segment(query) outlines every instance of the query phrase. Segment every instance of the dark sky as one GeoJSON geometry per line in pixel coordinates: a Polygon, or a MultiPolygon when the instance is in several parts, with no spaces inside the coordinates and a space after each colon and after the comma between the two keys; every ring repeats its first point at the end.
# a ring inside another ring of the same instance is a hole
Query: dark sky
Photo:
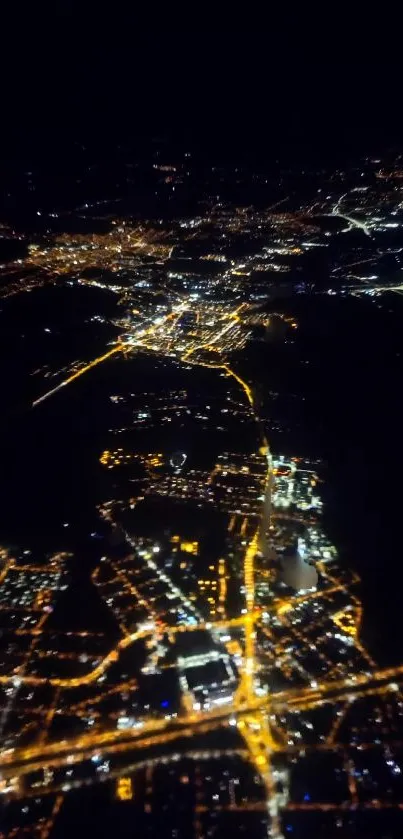
{"type": "Polygon", "coordinates": [[[153,6],[148,17],[137,9],[128,14],[129,4],[112,3],[100,4],[55,1],[52,5],[20,3],[3,16],[4,45],[2,90],[4,129],[1,140],[2,149],[17,154],[18,149],[41,147],[54,154],[72,139],[87,141],[98,147],[154,133],[171,134],[214,148],[229,149],[302,146],[320,150],[340,147],[353,148],[400,141],[402,134],[400,49],[394,47],[393,20],[367,20],[341,19],[326,7],[326,15],[307,18],[303,9],[298,18],[291,6],[283,8],[281,18],[212,20],[194,6],[191,20],[161,20],[157,7],[153,6]]]}

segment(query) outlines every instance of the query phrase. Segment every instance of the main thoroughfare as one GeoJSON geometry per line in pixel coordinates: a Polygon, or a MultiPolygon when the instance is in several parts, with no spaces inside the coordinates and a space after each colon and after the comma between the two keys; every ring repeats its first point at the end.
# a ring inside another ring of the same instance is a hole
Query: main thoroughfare
{"type": "MultiPolygon", "coordinates": [[[[242,722],[253,716],[281,713],[285,710],[309,710],[329,702],[333,703],[348,699],[357,699],[373,693],[380,694],[398,690],[398,685],[394,680],[403,678],[403,665],[341,680],[319,682],[315,688],[293,689],[262,697],[252,697],[247,703],[236,699],[233,706],[192,713],[173,720],[160,719],[144,721],[143,727],[128,731],[108,730],[85,734],[77,738],[23,748],[4,750],[0,757],[1,778],[3,782],[9,779],[15,780],[9,790],[13,794],[25,795],[28,790],[23,782],[24,776],[37,770],[66,767],[79,764],[97,754],[106,759],[114,755],[127,754],[130,760],[130,753],[152,749],[157,746],[169,746],[178,741],[207,733],[219,728],[236,725],[244,737],[245,728],[242,722]]],[[[51,781],[40,786],[41,794],[51,792],[53,788],[51,781]]],[[[272,741],[271,749],[282,751],[283,747],[272,741]]]]}

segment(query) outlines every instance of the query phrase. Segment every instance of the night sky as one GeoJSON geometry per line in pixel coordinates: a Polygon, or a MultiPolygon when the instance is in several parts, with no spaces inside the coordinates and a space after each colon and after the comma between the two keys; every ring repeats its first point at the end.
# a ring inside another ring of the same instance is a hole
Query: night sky
{"type": "Polygon", "coordinates": [[[118,142],[134,144],[153,134],[173,137],[226,159],[240,155],[267,158],[280,154],[293,160],[308,152],[322,159],[398,143],[403,133],[399,91],[402,76],[400,52],[394,45],[393,20],[343,18],[330,12],[314,17],[285,8],[283,18],[271,15],[268,20],[244,20],[231,16],[229,20],[210,19],[200,8],[177,22],[154,15],[147,21],[146,12],[129,12],[126,4],[107,4],[102,11],[92,3],[57,2],[33,8],[24,3],[3,12],[4,31],[9,33],[2,47],[2,109],[5,125],[1,139],[3,154],[69,155],[75,142],[87,143],[95,151],[112,154],[118,142]]]}

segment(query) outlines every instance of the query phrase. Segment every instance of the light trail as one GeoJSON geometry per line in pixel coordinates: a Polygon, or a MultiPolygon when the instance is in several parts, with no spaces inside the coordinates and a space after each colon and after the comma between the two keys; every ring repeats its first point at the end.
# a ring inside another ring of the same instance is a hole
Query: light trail
{"type": "Polygon", "coordinates": [[[396,690],[392,680],[403,678],[403,664],[396,667],[382,669],[372,672],[355,674],[338,680],[317,682],[315,689],[310,687],[281,691],[272,696],[273,701],[282,705],[287,704],[297,707],[301,705],[310,708],[324,701],[334,693],[333,697],[327,701],[337,702],[344,698],[346,693],[352,696],[368,695],[372,692],[379,693],[384,687],[388,692],[396,690]]]}
{"type": "MultiPolygon", "coordinates": [[[[244,661],[239,686],[234,699],[234,710],[238,711],[242,704],[250,704],[254,697],[254,677],[256,666],[254,612],[254,559],[259,548],[265,541],[265,531],[270,522],[271,483],[272,465],[267,441],[264,437],[263,450],[267,458],[267,469],[263,505],[259,524],[246,550],[244,560],[244,580],[246,604],[244,661]]],[[[267,718],[261,713],[256,717],[243,721],[243,725],[239,724],[239,729],[246,743],[252,762],[263,781],[267,795],[267,807],[270,820],[268,835],[274,839],[283,839],[280,817],[278,797],[271,767],[271,754],[273,750],[273,740],[267,718]]],[[[233,377],[243,389],[256,420],[257,420],[252,389],[227,363],[217,364],[202,363],[202,365],[224,370],[229,376],[233,377]]],[[[188,351],[183,359],[187,360],[192,351],[188,351]]]]}
{"type": "MultiPolygon", "coordinates": [[[[338,702],[346,691],[352,691],[351,679],[344,679],[339,682],[321,682],[316,689],[286,691],[267,697],[253,697],[247,705],[238,705],[237,709],[231,708],[214,709],[207,712],[195,712],[187,717],[173,721],[163,719],[146,721],[140,731],[118,731],[114,729],[82,735],[78,738],[24,748],[7,750],[1,755],[2,777],[17,778],[47,766],[62,766],[72,763],[78,763],[95,753],[119,754],[136,749],[147,748],[200,734],[206,733],[229,723],[235,712],[238,723],[238,729],[250,749],[257,771],[266,773],[265,786],[272,782],[267,775],[269,771],[269,754],[273,751],[283,751],[273,742],[267,723],[266,713],[283,713],[285,707],[292,709],[298,708],[311,709],[324,702],[326,691],[335,693],[331,701],[338,702]],[[259,732],[258,739],[249,732],[259,732]]],[[[360,677],[359,692],[360,697],[379,692],[379,685],[375,690],[372,683],[403,675],[403,665],[398,668],[390,668],[360,677]]],[[[309,748],[301,743],[295,749],[300,751],[309,748]]],[[[389,683],[384,690],[395,690],[395,686],[389,683]]],[[[320,744],[321,749],[332,748],[329,744],[320,744]]],[[[338,743],[333,748],[341,748],[338,743]]]]}
{"type": "Polygon", "coordinates": [[[62,688],[73,688],[90,684],[98,679],[102,676],[107,668],[118,659],[119,652],[132,644],[139,639],[144,638],[151,634],[151,630],[139,630],[126,636],[120,640],[116,646],[100,663],[95,669],[84,675],[79,677],[73,677],[69,679],[55,678],[48,678],[26,675],[19,675],[16,673],[9,675],[0,675],[0,684],[10,683],[19,686],[23,684],[39,686],[46,684],[62,688]]]}
{"type": "Polygon", "coordinates": [[[90,362],[84,367],[77,371],[54,388],[37,399],[32,403],[32,407],[34,407],[42,402],[84,374],[109,358],[113,355],[123,350],[125,346],[120,343],[113,348],[113,349],[90,362]]]}
{"type": "Polygon", "coordinates": [[[236,373],[227,365],[223,363],[222,368],[239,383],[242,387],[253,410],[254,408],[254,403],[253,394],[251,389],[249,385],[236,373]]]}
{"type": "MultiPolygon", "coordinates": [[[[266,509],[266,501],[267,491],[270,496],[271,462],[268,456],[268,468],[266,477],[265,500],[261,522],[246,550],[244,560],[244,580],[246,600],[245,633],[245,662],[237,694],[238,700],[250,698],[254,692],[255,651],[254,606],[254,558],[258,550],[261,539],[261,531],[266,523],[266,513],[270,511],[266,509]]],[[[234,378],[243,389],[254,414],[255,412],[253,393],[251,387],[228,365],[224,363],[214,364],[194,361],[189,363],[225,370],[228,375],[234,378]]],[[[182,359],[187,361],[192,349],[182,359]]],[[[264,447],[268,455],[267,440],[264,447]]]]}
{"type": "Polygon", "coordinates": [[[269,725],[265,716],[261,713],[257,713],[239,722],[238,726],[248,748],[252,762],[259,774],[265,786],[267,798],[266,805],[270,820],[268,835],[274,839],[283,839],[278,802],[278,797],[271,767],[271,755],[274,749],[274,745],[269,725]]]}
{"type": "Polygon", "coordinates": [[[123,691],[133,691],[138,688],[138,683],[136,679],[132,679],[124,683],[120,683],[111,687],[94,697],[90,697],[86,699],[69,706],[69,711],[79,713],[87,708],[87,706],[91,706],[91,710],[93,715],[93,706],[102,702],[107,698],[123,691]]]}
{"type": "Polygon", "coordinates": [[[372,238],[371,232],[366,224],[357,220],[350,216],[336,212],[332,212],[331,215],[339,217],[349,221],[352,227],[356,227],[362,230],[368,237],[372,238]]]}
{"type": "MultiPolygon", "coordinates": [[[[43,686],[48,685],[68,689],[90,684],[103,675],[110,665],[118,660],[120,652],[138,640],[151,636],[155,629],[139,630],[125,635],[105,657],[96,668],[88,673],[78,677],[72,677],[68,679],[40,677],[13,673],[5,675],[0,675],[0,684],[9,684],[43,686]]],[[[224,618],[217,621],[204,620],[194,624],[181,624],[177,626],[162,626],[160,631],[172,635],[203,630],[212,631],[219,629],[225,629],[233,627],[241,627],[245,625],[245,614],[234,618],[224,618]]],[[[260,612],[255,612],[252,619],[257,620],[260,612]]]]}
{"type": "MultiPolygon", "coordinates": [[[[223,725],[228,725],[233,712],[226,707],[204,712],[193,713],[186,717],[171,720],[161,719],[147,721],[141,728],[121,731],[115,728],[100,732],[91,732],[72,739],[14,749],[5,750],[0,756],[1,774],[3,778],[8,777],[21,776],[46,766],[62,766],[80,762],[93,754],[101,752],[105,754],[118,754],[143,748],[147,748],[200,734],[208,733],[223,725]]],[[[249,714],[254,710],[252,705],[250,709],[240,708],[238,716],[249,714]]],[[[255,700],[254,706],[258,708],[259,700],[255,700]]]]}
{"type": "Polygon", "coordinates": [[[235,319],[230,321],[216,336],[215,336],[210,340],[210,344],[214,344],[218,342],[223,335],[225,334],[236,325],[236,318],[238,317],[235,313],[231,316],[235,319]]]}
{"type": "Polygon", "coordinates": [[[227,580],[225,558],[220,558],[218,566],[219,584],[219,595],[218,606],[217,610],[225,617],[226,608],[227,586],[227,580]]]}
{"type": "Polygon", "coordinates": [[[371,257],[360,260],[350,263],[349,263],[333,268],[331,272],[332,275],[338,272],[343,271],[352,267],[359,265],[369,263],[373,263],[376,257],[372,256],[371,257]]]}
{"type": "Polygon", "coordinates": [[[245,626],[245,650],[244,654],[245,660],[237,693],[237,698],[236,703],[249,700],[252,696],[254,691],[255,649],[254,608],[254,560],[258,546],[258,531],[257,529],[246,550],[244,561],[244,578],[246,605],[245,626]]]}
{"type": "Polygon", "coordinates": [[[394,286],[376,285],[363,285],[355,287],[349,287],[351,291],[358,295],[367,293],[372,292],[380,293],[381,292],[390,292],[403,293],[403,282],[399,285],[394,286]]]}
{"type": "Polygon", "coordinates": [[[341,195],[333,208],[330,213],[325,213],[322,215],[334,216],[342,218],[350,222],[351,225],[363,230],[366,235],[372,238],[371,233],[367,225],[363,222],[361,222],[354,218],[340,212],[339,208],[343,199],[348,195],[348,191],[345,194],[341,195]]]}
{"type": "Polygon", "coordinates": [[[125,352],[127,348],[131,348],[137,345],[134,339],[142,338],[153,333],[163,325],[167,321],[177,318],[184,309],[186,304],[182,302],[171,312],[147,328],[141,330],[133,335],[133,340],[125,342],[120,342],[108,352],[90,362],[82,368],[74,373],[54,388],[37,399],[32,403],[32,407],[34,407],[53,395],[64,387],[83,375],[95,367],[107,360],[113,355],[121,351],[125,352]]]}
{"type": "Polygon", "coordinates": [[[227,374],[235,379],[242,387],[247,397],[249,403],[254,411],[254,402],[252,390],[246,382],[225,363],[218,363],[189,360],[189,355],[198,349],[202,349],[205,347],[201,346],[196,348],[188,350],[182,358],[182,361],[198,366],[208,367],[208,368],[225,370],[227,374]]]}

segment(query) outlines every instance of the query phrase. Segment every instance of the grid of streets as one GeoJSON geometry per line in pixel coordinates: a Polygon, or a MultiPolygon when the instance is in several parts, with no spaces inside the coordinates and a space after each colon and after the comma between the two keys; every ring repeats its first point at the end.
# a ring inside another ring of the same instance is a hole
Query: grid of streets
{"type": "MultiPolygon", "coordinates": [[[[5,800],[37,811],[31,835],[48,836],[70,791],[112,782],[118,800],[131,800],[133,779],[144,772],[149,790],[162,764],[211,765],[222,759],[235,767],[228,787],[212,797],[195,777],[194,835],[203,836],[206,812],[261,812],[265,831],[274,839],[286,836],[294,812],[320,811],[342,817],[349,811],[403,807],[401,768],[403,742],[381,738],[386,725],[398,731],[403,709],[400,686],[403,666],[379,668],[359,638],[362,616],[357,574],[343,567],[321,524],[321,462],[272,452],[261,422],[255,388],[235,362],[257,328],[269,329],[272,318],[282,321],[291,341],[298,324],[292,316],[263,311],[259,271],[285,272],[287,261],[312,247],[327,247],[327,235],[316,226],[315,216],[333,216],[367,237],[358,258],[332,267],[334,277],[343,269],[343,293],[376,295],[384,289],[382,277],[362,274],[386,254],[365,252],[376,230],[400,224],[400,207],[392,188],[401,173],[378,168],[372,184],[316,200],[297,211],[281,206],[257,213],[211,205],[205,217],[177,221],[171,230],[114,220],[107,235],[59,235],[45,245],[31,244],[27,257],[7,267],[4,298],[59,281],[104,288],[103,270],[116,275],[108,291],[118,296],[120,314],[113,319],[119,336],[94,360],[77,360],[56,371],[47,366],[34,373],[43,383],[30,408],[36,413],[98,367],[129,371],[139,358],[170,368],[166,386],[121,386],[119,376],[111,373],[113,392],[108,396],[110,424],[99,458],[107,489],[96,513],[109,535],[108,550],[92,572],[91,585],[115,622],[116,640],[99,630],[57,632],[50,622],[61,591],[69,587],[69,554],[56,552],[40,565],[6,548],[1,553],[0,619],[4,643],[0,659],[1,716],[0,792],[5,800]],[[214,225],[229,236],[251,228],[275,227],[268,244],[242,261],[230,259],[218,249],[204,251],[199,259],[215,269],[194,280],[181,251],[214,225]],[[240,766],[252,768],[257,783],[252,797],[241,795],[240,766]],[[307,794],[302,777],[310,777],[319,764],[330,780],[307,794]],[[356,708],[368,718],[367,730],[357,727],[356,708]],[[84,272],[95,267],[100,271],[95,279],[84,272]],[[130,272],[137,282],[126,284],[130,272]]],[[[401,292],[400,279],[389,288],[401,292]]]]}

